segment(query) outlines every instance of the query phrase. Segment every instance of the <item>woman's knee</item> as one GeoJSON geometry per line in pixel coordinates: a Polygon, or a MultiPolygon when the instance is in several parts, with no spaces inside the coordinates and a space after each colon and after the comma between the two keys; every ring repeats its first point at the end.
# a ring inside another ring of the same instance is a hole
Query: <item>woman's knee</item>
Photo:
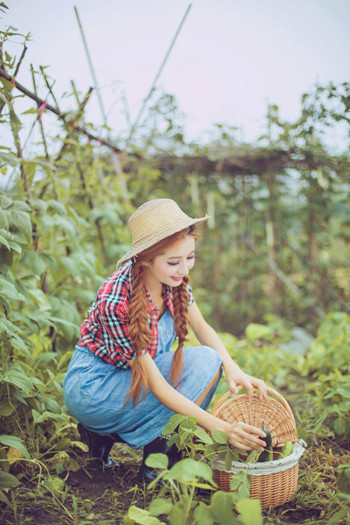
{"type": "Polygon", "coordinates": [[[197,357],[197,365],[200,368],[212,370],[216,368],[219,370],[222,363],[222,359],[220,355],[211,347],[203,345],[197,348],[197,353],[196,351],[197,357]]]}

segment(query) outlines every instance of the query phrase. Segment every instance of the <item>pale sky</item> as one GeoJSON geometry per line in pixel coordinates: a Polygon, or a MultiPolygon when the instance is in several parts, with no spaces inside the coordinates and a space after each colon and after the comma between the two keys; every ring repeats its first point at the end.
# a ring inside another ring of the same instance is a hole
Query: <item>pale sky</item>
{"type": "MultiPolygon", "coordinates": [[[[181,110],[186,114],[187,137],[197,138],[215,122],[223,122],[243,128],[240,138],[252,142],[265,130],[265,115],[267,102],[279,104],[282,117],[293,120],[298,116],[299,102],[302,93],[311,89],[314,83],[341,82],[349,80],[350,51],[350,0],[194,0],[189,14],[160,79],[158,87],[176,96],[181,110]]],[[[79,90],[84,92],[93,84],[74,11],[76,5],[85,32],[112,132],[115,136],[127,127],[121,93],[125,91],[132,120],[136,116],[189,3],[183,0],[4,0],[10,9],[1,19],[2,28],[12,24],[22,33],[32,32],[32,39],[17,80],[31,89],[32,85],[29,64],[50,66],[48,72],[56,81],[54,90],[58,98],[71,89],[70,80],[74,80],[79,90]]],[[[95,94],[87,107],[87,118],[97,126],[101,124],[102,120],[95,94]]],[[[72,99],[61,102],[63,109],[76,106],[72,99]]],[[[12,48],[18,57],[21,51],[19,45],[12,48]]]]}

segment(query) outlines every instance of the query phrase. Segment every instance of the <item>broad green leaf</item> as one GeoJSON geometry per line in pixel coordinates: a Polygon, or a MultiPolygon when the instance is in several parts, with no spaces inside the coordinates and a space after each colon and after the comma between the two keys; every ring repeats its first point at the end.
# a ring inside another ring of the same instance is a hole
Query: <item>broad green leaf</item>
{"type": "Polygon", "coordinates": [[[46,265],[39,253],[38,253],[34,251],[26,250],[23,254],[20,260],[23,263],[28,265],[31,269],[35,275],[41,276],[41,275],[46,269],[46,265]]]}
{"type": "Polygon", "coordinates": [[[268,326],[258,324],[254,323],[251,323],[247,326],[246,331],[246,335],[249,340],[254,341],[258,339],[266,339],[268,340],[273,338],[274,337],[274,333],[272,329],[268,326]]]}
{"type": "Polygon", "coordinates": [[[229,450],[226,452],[225,459],[225,468],[228,472],[229,471],[231,470],[232,462],[232,455],[230,451],[229,450]]]}
{"type": "Polygon", "coordinates": [[[244,525],[263,525],[263,519],[261,505],[260,501],[256,499],[242,499],[236,503],[236,508],[240,515],[241,520],[243,521],[244,525]]]}
{"type": "Polygon", "coordinates": [[[186,458],[176,463],[166,475],[164,479],[171,479],[180,481],[185,482],[195,482],[197,478],[201,478],[213,484],[213,476],[211,467],[207,463],[196,461],[191,458],[186,458]]]}
{"type": "Polygon", "coordinates": [[[76,277],[80,275],[80,269],[76,261],[71,257],[61,257],[61,261],[64,266],[70,274],[74,277],[76,277]]]}
{"type": "Polygon", "coordinates": [[[0,435],[0,443],[7,446],[14,448],[21,452],[27,459],[31,459],[27,449],[24,445],[21,438],[17,437],[18,436],[6,435],[0,435]]]}
{"type": "Polygon", "coordinates": [[[342,417],[338,417],[340,418],[335,419],[333,423],[333,426],[335,430],[338,435],[342,435],[346,433],[347,427],[345,419],[342,417]]]}
{"type": "Polygon", "coordinates": [[[165,454],[159,453],[155,453],[149,455],[146,460],[146,465],[152,468],[159,468],[166,469],[168,466],[169,459],[165,454]]]}
{"type": "Polygon", "coordinates": [[[5,400],[1,401],[0,402],[0,416],[4,416],[5,417],[11,415],[15,409],[15,406],[7,401],[5,400]]]}
{"type": "Polygon", "coordinates": [[[183,507],[180,500],[180,502],[175,503],[169,513],[168,517],[170,525],[183,525],[189,522],[186,518],[187,517],[183,507]]]}
{"type": "Polygon", "coordinates": [[[11,488],[16,486],[20,484],[20,482],[16,477],[11,474],[4,471],[0,470],[0,488],[11,488]]]}
{"type": "Polygon", "coordinates": [[[55,200],[50,200],[46,201],[46,203],[49,207],[56,211],[59,215],[65,216],[67,215],[67,211],[64,205],[61,203],[55,200]]]}
{"type": "Polygon", "coordinates": [[[65,484],[64,480],[63,479],[56,476],[50,478],[50,485],[52,488],[54,492],[61,492],[64,490],[65,484]]]}
{"type": "Polygon", "coordinates": [[[209,506],[202,502],[200,502],[198,506],[195,508],[194,512],[194,516],[196,520],[197,523],[201,525],[214,525],[214,521],[211,515],[209,506]]]}
{"type": "Polygon", "coordinates": [[[18,167],[19,165],[19,161],[18,159],[13,153],[9,152],[1,151],[0,154],[0,165],[2,164],[11,166],[12,167],[18,167]]]}
{"type": "Polygon", "coordinates": [[[228,438],[225,432],[218,430],[213,430],[211,433],[213,441],[216,443],[221,444],[227,444],[228,442],[228,438]]]}
{"type": "Polygon", "coordinates": [[[9,501],[3,491],[0,488],[0,501],[1,501],[6,504],[9,504],[9,501]]]}
{"type": "Polygon", "coordinates": [[[13,227],[22,233],[25,237],[28,242],[30,242],[32,235],[32,226],[31,219],[28,213],[23,211],[17,210],[12,210],[9,217],[10,223],[10,228],[13,227]]]}
{"type": "Polygon", "coordinates": [[[211,512],[215,519],[215,521],[221,525],[227,525],[236,522],[236,517],[234,511],[234,500],[231,493],[222,491],[218,491],[214,493],[211,499],[210,508],[211,512]]]}
{"type": "Polygon", "coordinates": [[[163,435],[168,435],[173,433],[181,423],[182,422],[186,419],[186,416],[180,415],[181,414],[176,414],[170,417],[169,422],[165,425],[165,426],[162,432],[163,435]]]}
{"type": "Polygon", "coordinates": [[[207,432],[202,429],[199,428],[198,427],[194,433],[201,441],[209,445],[213,444],[213,440],[212,439],[208,434],[207,432]]]}
{"type": "Polygon", "coordinates": [[[144,510],[132,505],[129,509],[128,511],[128,515],[127,516],[135,523],[141,525],[159,525],[164,523],[162,522],[155,517],[150,515],[148,511],[144,510]]]}
{"type": "Polygon", "coordinates": [[[11,250],[11,247],[8,241],[1,235],[0,236],[0,244],[4,245],[8,250],[11,250]]]}
{"type": "Polygon", "coordinates": [[[0,228],[7,229],[9,225],[9,221],[6,213],[0,208],[0,228]]]}
{"type": "Polygon", "coordinates": [[[13,366],[5,373],[3,377],[3,381],[10,383],[16,386],[22,390],[25,394],[29,394],[29,390],[33,388],[33,383],[26,376],[22,371],[16,370],[13,366]]]}
{"type": "Polygon", "coordinates": [[[235,492],[232,493],[235,499],[240,499],[249,498],[250,494],[250,479],[248,475],[244,472],[239,472],[232,476],[230,484],[230,489],[235,492]]]}
{"type": "Polygon", "coordinates": [[[25,301],[25,297],[17,291],[17,290],[14,284],[10,283],[9,281],[4,278],[0,276],[0,294],[4,294],[7,298],[20,301],[25,301]]]}
{"type": "Polygon", "coordinates": [[[159,497],[154,499],[151,503],[149,507],[149,512],[150,512],[152,516],[158,516],[162,514],[168,514],[170,511],[173,505],[171,500],[169,499],[159,498],[159,497]]]}
{"type": "Polygon", "coordinates": [[[7,209],[13,204],[13,200],[6,195],[0,193],[0,205],[3,209],[7,209]]]}
{"type": "Polygon", "coordinates": [[[31,213],[32,210],[30,206],[23,200],[17,200],[13,201],[13,209],[16,211],[24,211],[30,213],[31,213]]]}

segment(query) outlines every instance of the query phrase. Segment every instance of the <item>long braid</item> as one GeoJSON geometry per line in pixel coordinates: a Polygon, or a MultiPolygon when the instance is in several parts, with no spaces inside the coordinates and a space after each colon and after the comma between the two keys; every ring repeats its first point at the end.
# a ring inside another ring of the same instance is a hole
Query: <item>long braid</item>
{"type": "Polygon", "coordinates": [[[140,399],[143,385],[145,388],[145,395],[148,387],[142,361],[140,359],[143,350],[148,347],[152,339],[152,332],[148,325],[148,315],[147,301],[143,279],[143,266],[134,262],[132,269],[132,288],[130,306],[130,322],[129,333],[131,342],[136,351],[136,356],[132,368],[132,380],[131,387],[126,397],[124,407],[133,395],[133,406],[140,399]]]}
{"type": "MultiPolygon", "coordinates": [[[[145,396],[148,388],[147,376],[140,358],[143,352],[150,344],[152,340],[152,332],[148,324],[148,303],[145,291],[143,276],[143,266],[144,262],[149,262],[162,253],[170,246],[187,235],[191,235],[196,241],[198,236],[193,225],[175,234],[170,236],[140,253],[137,259],[132,266],[132,288],[130,305],[129,310],[129,318],[130,322],[129,333],[131,342],[136,354],[135,361],[132,367],[132,380],[131,387],[126,397],[124,407],[133,396],[133,405],[135,405],[141,396],[143,386],[145,387],[144,394],[145,396]]],[[[173,298],[175,329],[179,342],[178,347],[174,354],[170,375],[171,383],[176,386],[181,382],[183,371],[183,354],[182,350],[188,334],[189,317],[188,314],[188,298],[187,285],[189,281],[188,275],[183,280],[180,286],[173,289],[173,298]]]]}
{"type": "Polygon", "coordinates": [[[189,299],[187,289],[187,285],[189,281],[189,277],[185,276],[180,286],[173,289],[173,298],[174,312],[175,330],[178,337],[178,346],[174,354],[173,359],[170,376],[171,382],[172,384],[177,386],[182,379],[183,371],[183,347],[189,331],[188,301],[189,299]]]}

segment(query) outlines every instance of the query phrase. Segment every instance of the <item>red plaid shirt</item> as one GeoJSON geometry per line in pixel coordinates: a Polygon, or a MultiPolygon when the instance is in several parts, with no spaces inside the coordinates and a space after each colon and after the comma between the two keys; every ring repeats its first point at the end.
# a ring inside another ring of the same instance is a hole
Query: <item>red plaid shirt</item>
{"type": "MultiPolygon", "coordinates": [[[[94,353],[109,363],[125,369],[129,367],[127,361],[136,357],[129,335],[129,311],[131,292],[131,261],[127,261],[123,267],[112,274],[102,285],[98,291],[96,299],[89,309],[87,317],[81,326],[81,338],[78,345],[89,348],[94,353]]],[[[146,294],[148,301],[148,320],[152,333],[152,340],[150,344],[145,350],[154,358],[158,344],[158,311],[147,289],[146,294]]],[[[172,299],[173,299],[172,288],[164,284],[163,289],[163,298],[172,315],[174,315],[172,299]]],[[[192,288],[188,285],[189,305],[193,302],[192,288]]]]}

